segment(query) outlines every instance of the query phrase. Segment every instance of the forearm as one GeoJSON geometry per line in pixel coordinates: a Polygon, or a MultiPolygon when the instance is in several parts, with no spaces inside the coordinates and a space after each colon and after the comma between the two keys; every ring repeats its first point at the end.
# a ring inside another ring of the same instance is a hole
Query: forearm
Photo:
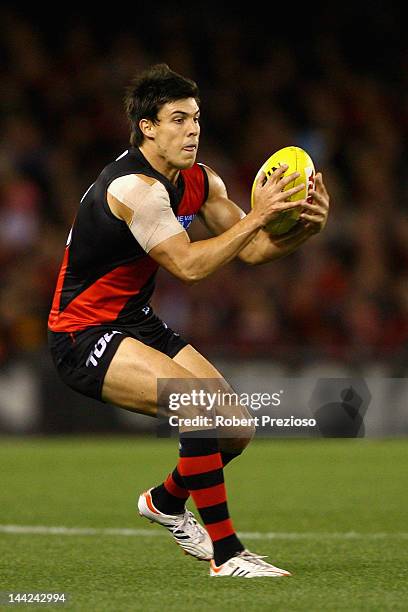
{"type": "Polygon", "coordinates": [[[256,214],[248,214],[247,216],[223,233],[216,237],[194,242],[190,244],[185,257],[182,263],[184,272],[188,280],[193,282],[205,278],[236,257],[249,242],[254,239],[261,226],[261,222],[259,218],[256,214]]]}
{"type": "Polygon", "coordinates": [[[182,245],[177,248],[165,249],[165,253],[157,253],[157,249],[163,249],[160,245],[152,253],[154,257],[170,272],[186,282],[192,283],[205,278],[236,257],[240,252],[254,237],[261,227],[262,222],[257,214],[250,214],[218,236],[182,245]]]}
{"type": "Polygon", "coordinates": [[[270,262],[288,255],[296,250],[314,234],[312,230],[303,226],[298,226],[286,234],[281,236],[272,236],[264,230],[259,230],[246,247],[241,250],[239,257],[244,262],[254,265],[270,262]]]}

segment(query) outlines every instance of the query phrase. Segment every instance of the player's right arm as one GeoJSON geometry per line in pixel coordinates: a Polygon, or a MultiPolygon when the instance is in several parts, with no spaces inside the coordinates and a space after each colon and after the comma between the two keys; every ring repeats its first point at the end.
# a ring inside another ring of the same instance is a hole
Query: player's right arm
{"type": "Polygon", "coordinates": [[[187,233],[178,222],[171,208],[168,193],[161,183],[148,177],[132,175],[132,179],[114,182],[108,191],[107,197],[108,203],[114,215],[126,222],[137,240],[150,256],[173,275],[187,283],[193,283],[208,276],[237,256],[242,249],[252,240],[256,233],[281,211],[304,205],[303,201],[293,202],[285,201],[289,196],[298,192],[303,187],[299,186],[283,192],[282,188],[294,180],[294,175],[281,178],[287,167],[282,166],[264,183],[265,175],[259,177],[254,208],[243,218],[219,236],[191,243],[187,233]]]}

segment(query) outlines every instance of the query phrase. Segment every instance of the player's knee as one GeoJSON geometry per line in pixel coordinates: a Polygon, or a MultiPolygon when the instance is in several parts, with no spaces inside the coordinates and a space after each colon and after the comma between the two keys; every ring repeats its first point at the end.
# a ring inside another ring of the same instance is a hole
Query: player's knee
{"type": "Polygon", "coordinates": [[[249,437],[245,438],[223,438],[219,439],[219,449],[224,452],[236,455],[242,453],[248,445],[252,438],[249,437]]]}
{"type": "Polygon", "coordinates": [[[254,437],[256,430],[254,420],[244,406],[237,406],[233,413],[224,417],[223,421],[224,425],[220,427],[218,432],[219,438],[220,450],[230,453],[239,454],[245,449],[254,437]]]}
{"type": "Polygon", "coordinates": [[[253,419],[250,417],[246,417],[236,432],[236,434],[233,439],[235,446],[240,448],[242,452],[248,445],[251,441],[255,435],[256,429],[253,419]]]}

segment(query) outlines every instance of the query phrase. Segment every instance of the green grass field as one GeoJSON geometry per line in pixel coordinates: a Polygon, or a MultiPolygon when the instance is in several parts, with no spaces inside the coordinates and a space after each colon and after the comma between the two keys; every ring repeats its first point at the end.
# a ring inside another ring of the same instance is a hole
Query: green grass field
{"type": "Polygon", "coordinates": [[[293,573],[293,577],[281,579],[216,579],[208,577],[208,565],[182,554],[165,530],[140,518],[135,510],[136,499],[141,490],[160,481],[178,460],[176,440],[122,437],[93,439],[72,437],[48,439],[2,439],[0,445],[1,480],[0,497],[0,592],[65,592],[70,600],[64,605],[46,606],[46,610],[123,611],[127,610],[206,611],[252,610],[297,611],[363,610],[367,611],[408,610],[408,441],[340,440],[256,440],[242,457],[227,467],[226,476],[231,514],[238,532],[247,534],[243,539],[250,549],[269,556],[271,561],[293,573]],[[5,533],[5,525],[77,528],[89,528],[95,531],[53,534],[47,533],[5,533]],[[129,534],[106,532],[110,528],[135,530],[129,534]]]}

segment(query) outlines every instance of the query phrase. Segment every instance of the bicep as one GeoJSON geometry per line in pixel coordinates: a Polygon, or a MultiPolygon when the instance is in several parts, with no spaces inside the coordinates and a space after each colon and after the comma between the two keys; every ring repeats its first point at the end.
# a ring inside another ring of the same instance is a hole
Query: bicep
{"type": "Polygon", "coordinates": [[[199,215],[203,222],[212,234],[218,235],[226,231],[238,222],[245,216],[245,212],[229,198],[225,185],[221,178],[212,170],[207,166],[205,166],[209,182],[209,192],[207,200],[201,208],[199,215]]]}
{"type": "Polygon", "coordinates": [[[245,215],[244,211],[233,202],[225,197],[206,203],[200,211],[200,218],[212,234],[218,235],[226,231],[242,219],[245,215]]]}
{"type": "MultiPolygon", "coordinates": [[[[227,190],[221,178],[212,170],[206,166],[206,169],[209,181],[209,196],[206,202],[202,207],[200,211],[200,218],[212,234],[217,235],[221,234],[226,231],[246,216],[246,213],[228,197],[227,190]]],[[[238,258],[246,263],[253,264],[257,257],[257,244],[266,240],[265,232],[258,232],[254,239],[242,249],[238,255],[238,258]]]]}

